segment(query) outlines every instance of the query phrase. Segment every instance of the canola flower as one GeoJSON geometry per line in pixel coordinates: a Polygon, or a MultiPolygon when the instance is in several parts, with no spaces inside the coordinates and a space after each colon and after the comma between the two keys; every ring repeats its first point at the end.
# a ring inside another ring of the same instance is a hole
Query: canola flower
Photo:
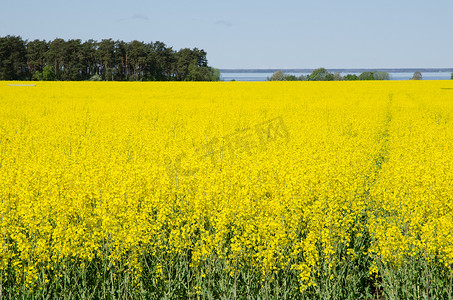
{"type": "Polygon", "coordinates": [[[0,201],[2,239],[0,246],[0,293],[4,298],[54,296],[84,298],[198,298],[288,297],[359,298],[379,293],[395,299],[407,296],[451,297],[453,252],[452,176],[453,114],[451,83],[446,81],[417,82],[263,82],[259,83],[223,82],[210,83],[40,82],[33,86],[17,86],[5,82],[0,85],[0,201]]]}

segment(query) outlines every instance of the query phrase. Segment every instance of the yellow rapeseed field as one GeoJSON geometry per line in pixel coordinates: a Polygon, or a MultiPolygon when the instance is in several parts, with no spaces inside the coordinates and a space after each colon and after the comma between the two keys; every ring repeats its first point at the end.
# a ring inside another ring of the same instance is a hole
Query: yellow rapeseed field
{"type": "Polygon", "coordinates": [[[55,296],[70,298],[197,298],[290,298],[309,297],[342,299],[384,295],[392,300],[409,295],[447,298],[452,297],[453,251],[453,81],[364,82],[220,82],[212,83],[38,82],[33,86],[21,86],[16,82],[0,82],[0,204],[2,241],[0,245],[0,298],[55,296]]]}

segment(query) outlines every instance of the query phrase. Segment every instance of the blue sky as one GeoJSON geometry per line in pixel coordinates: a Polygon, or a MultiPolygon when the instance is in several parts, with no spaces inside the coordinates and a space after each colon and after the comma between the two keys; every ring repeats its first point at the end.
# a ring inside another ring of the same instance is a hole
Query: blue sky
{"type": "Polygon", "coordinates": [[[19,35],[26,39],[79,38],[83,40],[111,38],[127,41],[138,40],[147,42],[160,40],[175,49],[199,47],[207,51],[209,64],[218,68],[315,68],[319,67],[334,68],[432,68],[453,67],[453,0],[422,1],[418,0],[379,0],[375,1],[359,0],[268,1],[264,0],[193,1],[165,0],[157,1],[53,0],[23,0],[19,1],[2,1],[0,13],[0,36],[19,35]]]}

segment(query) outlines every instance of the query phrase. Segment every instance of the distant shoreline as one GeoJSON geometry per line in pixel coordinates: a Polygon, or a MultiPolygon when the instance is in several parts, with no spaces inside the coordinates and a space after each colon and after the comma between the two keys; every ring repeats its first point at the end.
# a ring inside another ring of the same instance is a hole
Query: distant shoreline
{"type": "MultiPolygon", "coordinates": [[[[418,71],[423,72],[453,72],[453,68],[374,68],[376,69],[368,68],[361,69],[326,69],[332,73],[359,73],[369,71],[382,71],[391,73],[404,72],[414,72],[418,71]]],[[[218,69],[222,73],[272,73],[279,70],[285,73],[311,73],[314,69],[218,69]]]]}

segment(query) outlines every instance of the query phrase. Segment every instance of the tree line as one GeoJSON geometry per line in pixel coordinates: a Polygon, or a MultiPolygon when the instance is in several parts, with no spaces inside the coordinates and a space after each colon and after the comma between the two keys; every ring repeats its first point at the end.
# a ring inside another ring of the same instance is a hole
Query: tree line
{"type": "MultiPolygon", "coordinates": [[[[325,68],[319,68],[314,70],[311,74],[306,75],[302,75],[298,77],[290,74],[286,74],[281,71],[275,71],[273,75],[267,78],[268,81],[336,81],[367,80],[389,80],[390,76],[387,72],[379,71],[367,71],[363,72],[359,75],[353,74],[348,74],[344,76],[341,76],[340,73],[332,73],[328,72],[325,68]]],[[[408,80],[421,80],[423,79],[422,75],[420,71],[415,71],[412,77],[408,80]]],[[[453,73],[451,73],[451,78],[453,81],[453,73]]]]}
{"type": "Polygon", "coordinates": [[[345,80],[349,81],[354,80],[388,80],[391,78],[387,72],[379,71],[367,71],[363,72],[359,75],[352,74],[348,74],[344,76],[341,76],[340,73],[332,73],[328,72],[325,68],[319,68],[314,70],[311,74],[304,75],[298,76],[286,74],[281,71],[275,71],[273,75],[267,80],[272,81],[338,81],[345,80]]]}
{"type": "Polygon", "coordinates": [[[20,36],[6,36],[0,38],[0,80],[56,80],[69,81],[92,80],[121,81],[216,81],[221,79],[219,70],[208,66],[207,54],[204,50],[196,48],[184,48],[177,51],[159,41],[147,43],[135,40],[130,42],[108,39],[104,39],[100,41],[73,39],[65,40],[60,38],[50,41],[36,39],[32,41],[23,40],[20,36]]]}

